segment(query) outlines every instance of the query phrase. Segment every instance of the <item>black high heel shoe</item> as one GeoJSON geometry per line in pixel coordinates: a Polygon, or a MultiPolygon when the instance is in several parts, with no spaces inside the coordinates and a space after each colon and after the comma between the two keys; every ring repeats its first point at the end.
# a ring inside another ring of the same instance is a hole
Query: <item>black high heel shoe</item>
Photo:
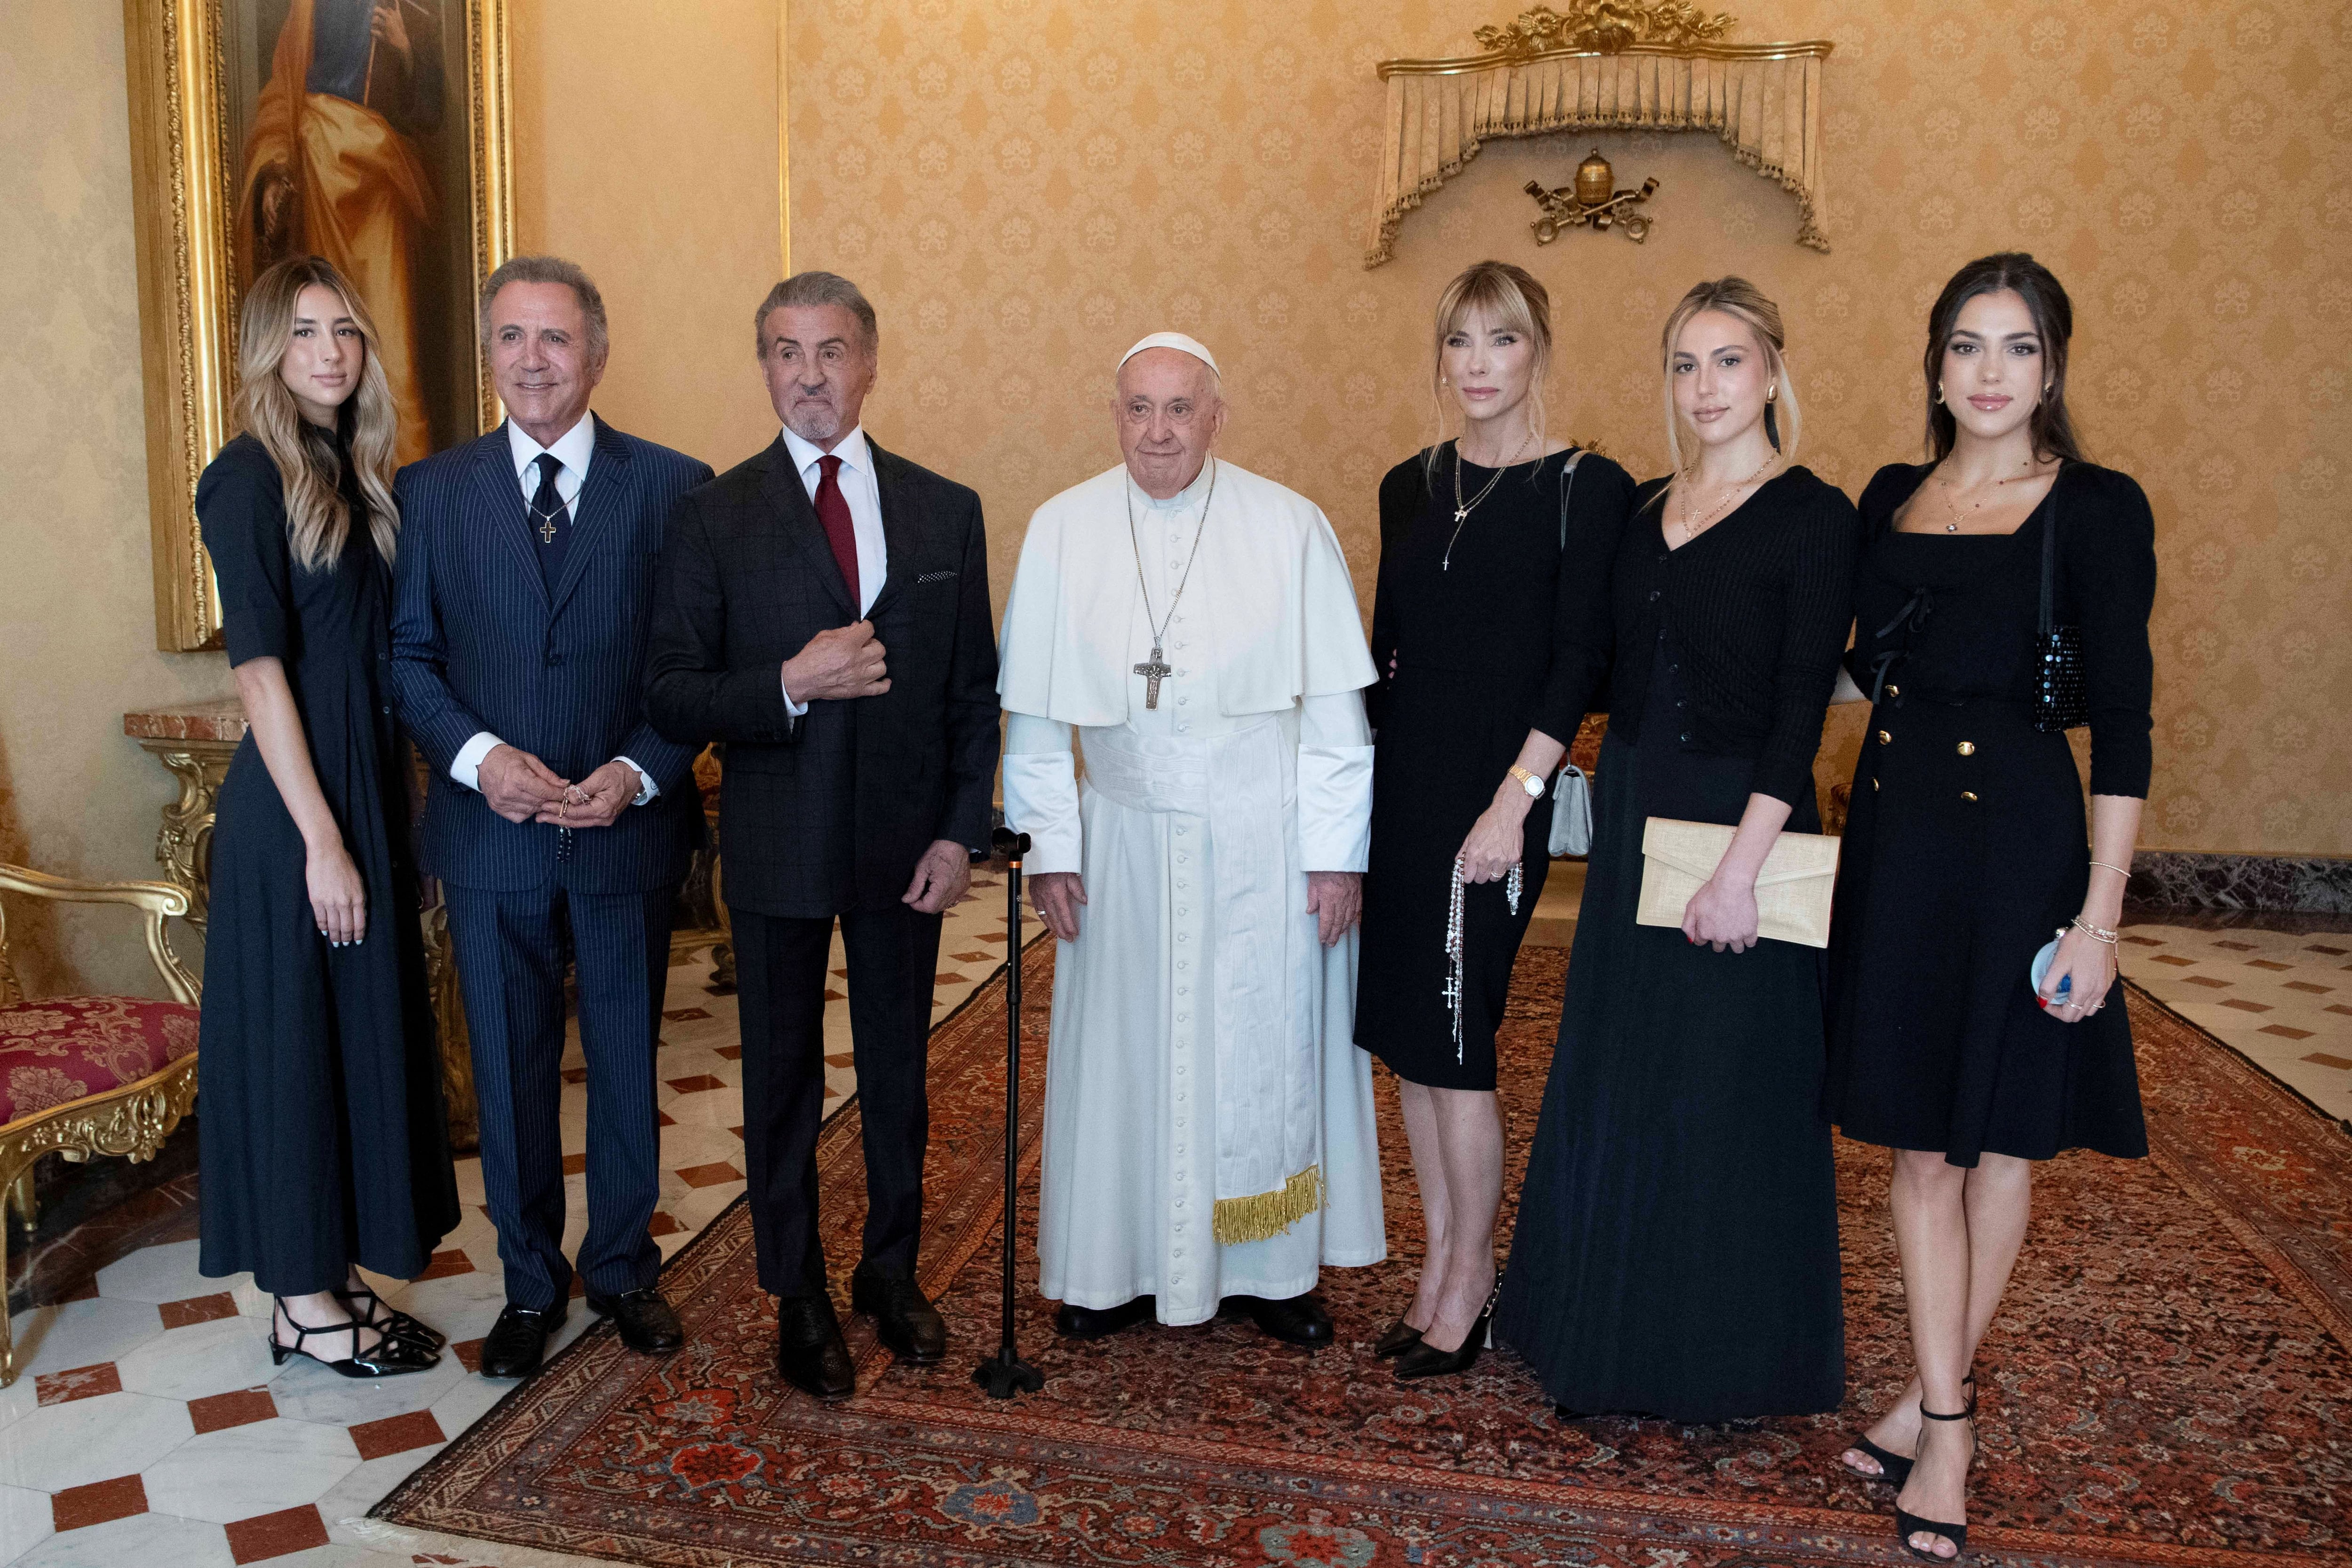
{"type": "MultiPolygon", "coordinates": [[[[1903,1510],[1898,1502],[1895,1511],[1900,1541],[1910,1555],[1929,1563],[1940,1564],[1957,1563],[1965,1554],[1968,1526],[1964,1523],[1951,1523],[1923,1519],[1903,1510]],[[1953,1543],[1955,1550],[1950,1558],[1913,1544],[1910,1537],[1920,1532],[1944,1537],[1953,1543]]],[[[1975,1406],[1972,1399],[1968,1407],[1958,1413],[1944,1414],[1920,1409],[1923,1420],[1948,1421],[1971,1421],[1975,1406]]],[[[1975,1435],[1971,1426],[1971,1466],[1975,1456],[1975,1435]]]]}
{"type": "Polygon", "coordinates": [[[1475,1363],[1488,1342],[1490,1326],[1500,1287],[1498,1279],[1483,1309],[1459,1346],[1451,1351],[1442,1351],[1422,1340],[1398,1356],[1393,1372],[1395,1382],[1403,1383],[1465,1372],[1475,1363]]]}
{"type": "Polygon", "coordinates": [[[1377,1359],[1391,1359],[1412,1349],[1422,1343],[1423,1331],[1413,1328],[1401,1318],[1373,1343],[1372,1352],[1377,1359]]]}
{"type": "MultiPolygon", "coordinates": [[[[1912,1458],[1895,1454],[1871,1441],[1866,1435],[1857,1434],[1849,1446],[1875,1460],[1882,1468],[1878,1474],[1871,1474],[1840,1459],[1841,1465],[1855,1477],[1866,1481],[1890,1484],[1899,1490],[1906,1481],[1915,1462],[1912,1458]]],[[[1963,1414],[1972,1419],[1977,1411],[1976,1380],[1972,1372],[1964,1379],[1963,1387],[1971,1390],[1963,1414]]]]}
{"type": "Polygon", "coordinates": [[[392,1307],[371,1290],[348,1291],[339,1290],[331,1292],[360,1321],[388,1337],[399,1337],[436,1353],[446,1347],[446,1335],[407,1313],[392,1307]],[[362,1299],[369,1302],[368,1312],[362,1315],[356,1304],[362,1299]]]}
{"type": "Polygon", "coordinates": [[[420,1372],[437,1365],[438,1353],[427,1351],[414,1343],[382,1333],[377,1343],[368,1350],[340,1360],[331,1360],[304,1349],[303,1343],[309,1336],[352,1333],[355,1345],[359,1330],[373,1326],[356,1319],[333,1324],[305,1326],[294,1319],[283,1298],[274,1298],[276,1311],[296,1333],[296,1343],[289,1347],[277,1339],[274,1319],[268,1339],[273,1364],[283,1365],[289,1357],[300,1354],[348,1378],[373,1378],[420,1372]]]}

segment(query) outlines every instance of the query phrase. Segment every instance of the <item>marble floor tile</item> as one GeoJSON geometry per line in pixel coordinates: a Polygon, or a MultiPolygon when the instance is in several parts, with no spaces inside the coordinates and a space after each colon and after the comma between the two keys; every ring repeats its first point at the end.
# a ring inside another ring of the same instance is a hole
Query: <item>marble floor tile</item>
{"type": "Polygon", "coordinates": [[[163,1333],[113,1361],[122,1386],[127,1391],[181,1400],[194,1399],[266,1384],[278,1374],[268,1350],[268,1322],[238,1316],[199,1323],[163,1333]]]}
{"type": "Polygon", "coordinates": [[[436,1445],[362,1462],[343,1476],[318,1500],[318,1506],[333,1542],[366,1546],[352,1531],[352,1521],[364,1517],[372,1508],[445,1445],[436,1445]]]}
{"type": "Polygon", "coordinates": [[[38,1408],[0,1433],[0,1484],[52,1492],[105,1479],[138,1473],[166,1457],[193,1437],[193,1424],[184,1402],[122,1392],[38,1408]]]}
{"type": "Polygon", "coordinates": [[[14,1315],[12,1322],[16,1357],[20,1377],[114,1360],[165,1331],[157,1306],[152,1303],[93,1298],[34,1308],[14,1315]]]}
{"type": "Polygon", "coordinates": [[[223,1526],[151,1511],[52,1536],[7,1568],[236,1568],[223,1526]]]}
{"type": "Polygon", "coordinates": [[[44,1490],[12,1486],[0,1486],[0,1564],[11,1563],[53,1533],[51,1496],[44,1490]]]}
{"type": "Polygon", "coordinates": [[[226,1289],[224,1281],[208,1279],[197,1271],[200,1241],[188,1241],[148,1247],[99,1270],[96,1279],[101,1297],[154,1303],[169,1302],[215,1293],[226,1289]]]}
{"type": "Polygon", "coordinates": [[[468,1374],[454,1356],[445,1354],[438,1365],[425,1371],[376,1379],[349,1379],[314,1364],[292,1363],[268,1385],[278,1415],[297,1420],[335,1427],[348,1427],[426,1409],[468,1374]]]}
{"type": "Polygon", "coordinates": [[[362,1461],[345,1427],[280,1417],[195,1436],[142,1472],[151,1508],[156,1511],[225,1524],[315,1502],[362,1461]]]}

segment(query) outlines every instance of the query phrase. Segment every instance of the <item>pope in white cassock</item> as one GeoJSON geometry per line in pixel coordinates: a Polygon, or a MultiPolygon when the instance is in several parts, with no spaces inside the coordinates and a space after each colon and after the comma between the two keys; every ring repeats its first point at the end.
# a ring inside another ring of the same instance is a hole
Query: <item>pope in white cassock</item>
{"type": "Polygon", "coordinates": [[[1320,1265],[1368,1266],[1386,1257],[1369,1057],[1351,1044],[1360,874],[1368,854],[1372,753],[1360,692],[1374,679],[1348,568],[1328,520],[1307,498],[1212,455],[1225,413],[1211,351],[1179,333],[1154,333],[1121,360],[1113,413],[1125,462],[1048,500],[1031,519],[1003,623],[1000,693],[1009,715],[1003,786],[1007,821],[1034,840],[1025,862],[1039,914],[1059,938],[1045,1091],[1039,1245],[1042,1293],[1059,1301],[1063,1333],[1095,1338],[1145,1320],[1191,1325],[1234,1310],[1277,1338],[1312,1347],[1331,1340],[1330,1317],[1313,1294],[1320,1265]]]}

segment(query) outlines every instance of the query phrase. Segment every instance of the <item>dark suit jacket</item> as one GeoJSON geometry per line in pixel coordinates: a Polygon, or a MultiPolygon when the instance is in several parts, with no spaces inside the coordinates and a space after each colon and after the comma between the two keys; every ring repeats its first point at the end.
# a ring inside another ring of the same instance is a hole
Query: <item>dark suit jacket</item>
{"type": "Polygon", "coordinates": [[[797,721],[783,704],[780,668],[820,631],[853,624],[859,617],[810,499],[782,440],[681,499],[670,521],[656,598],[647,707],[656,727],[682,746],[725,741],[720,830],[725,898],[731,906],[767,915],[810,917],[893,905],[904,894],[924,849],[940,839],[976,847],[987,842],[1000,737],[984,528],[976,493],[881,449],[870,438],[887,546],[887,576],[867,615],[885,651],[890,690],[876,698],[814,702],[797,721]]]}
{"type": "Polygon", "coordinates": [[[712,474],[705,463],[618,432],[598,418],[593,457],[574,507],[573,537],[551,594],[542,579],[504,428],[403,468],[395,484],[403,521],[395,568],[390,659],[401,719],[432,764],[421,852],[426,870],[457,886],[520,892],[554,882],[583,894],[647,893],[680,880],[703,829],[700,802],[690,774],[696,747],[664,738],[646,719],[644,688],[654,570],[673,503],[712,474]],[[479,794],[451,780],[447,769],[467,740],[482,730],[538,757],[558,774],[576,781],[621,754],[644,768],[661,793],[645,807],[628,807],[610,828],[576,831],[572,855],[559,862],[555,826],[505,821],[479,794]]]}

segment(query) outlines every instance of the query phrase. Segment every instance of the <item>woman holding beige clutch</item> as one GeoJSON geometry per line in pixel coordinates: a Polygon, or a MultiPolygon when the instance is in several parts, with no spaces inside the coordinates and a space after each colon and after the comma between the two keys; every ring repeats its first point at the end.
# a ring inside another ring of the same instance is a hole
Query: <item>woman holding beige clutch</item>
{"type": "Polygon", "coordinates": [[[1824,1049],[1818,952],[1760,934],[1757,879],[1783,829],[1819,832],[1811,765],[1849,625],[1859,524],[1847,497],[1794,463],[1801,424],[1777,307],[1743,279],[1701,283],[1678,303],[1662,335],[1671,476],[1643,486],[1612,566],[1612,613],[1587,634],[1611,643],[1610,727],[1598,766],[1595,830],[1556,1053],[1530,1158],[1495,1329],[1533,1365],[1563,1414],[1643,1413],[1696,1422],[1834,1409],[1843,1388],[1843,1319],[1831,1133],[1820,1103],[1824,1049]],[[1680,929],[1639,922],[1646,834],[1657,821],[1729,831],[1728,848],[1680,912],[1680,929]]]}
{"type": "Polygon", "coordinates": [[[1860,626],[1851,668],[1874,704],[1857,768],[1833,924],[1828,1111],[1847,1136],[1892,1149],[1891,1202],[1918,1375],[1843,1458],[1853,1473],[1895,1485],[1903,1540],[1916,1556],[1948,1562],[1966,1545],[1962,1521],[1976,1400],[1969,1364],[1995,1311],[2029,1224],[2032,1162],[2077,1146],[2129,1158],[2147,1153],[2129,1030],[2114,982],[2122,899],[2149,776],[2152,662],[2147,629],[2157,572],[2149,504],[2130,477],[2081,460],[2063,400],[2072,308],[2056,278],[2028,256],[2004,253],[1973,261],[1950,280],[1931,312],[1925,370],[1930,464],[1882,468],[1862,501],[1868,543],[1857,587],[1860,626]],[[2092,737],[2088,841],[2081,785],[2065,730],[2087,723],[2092,737]]]}

